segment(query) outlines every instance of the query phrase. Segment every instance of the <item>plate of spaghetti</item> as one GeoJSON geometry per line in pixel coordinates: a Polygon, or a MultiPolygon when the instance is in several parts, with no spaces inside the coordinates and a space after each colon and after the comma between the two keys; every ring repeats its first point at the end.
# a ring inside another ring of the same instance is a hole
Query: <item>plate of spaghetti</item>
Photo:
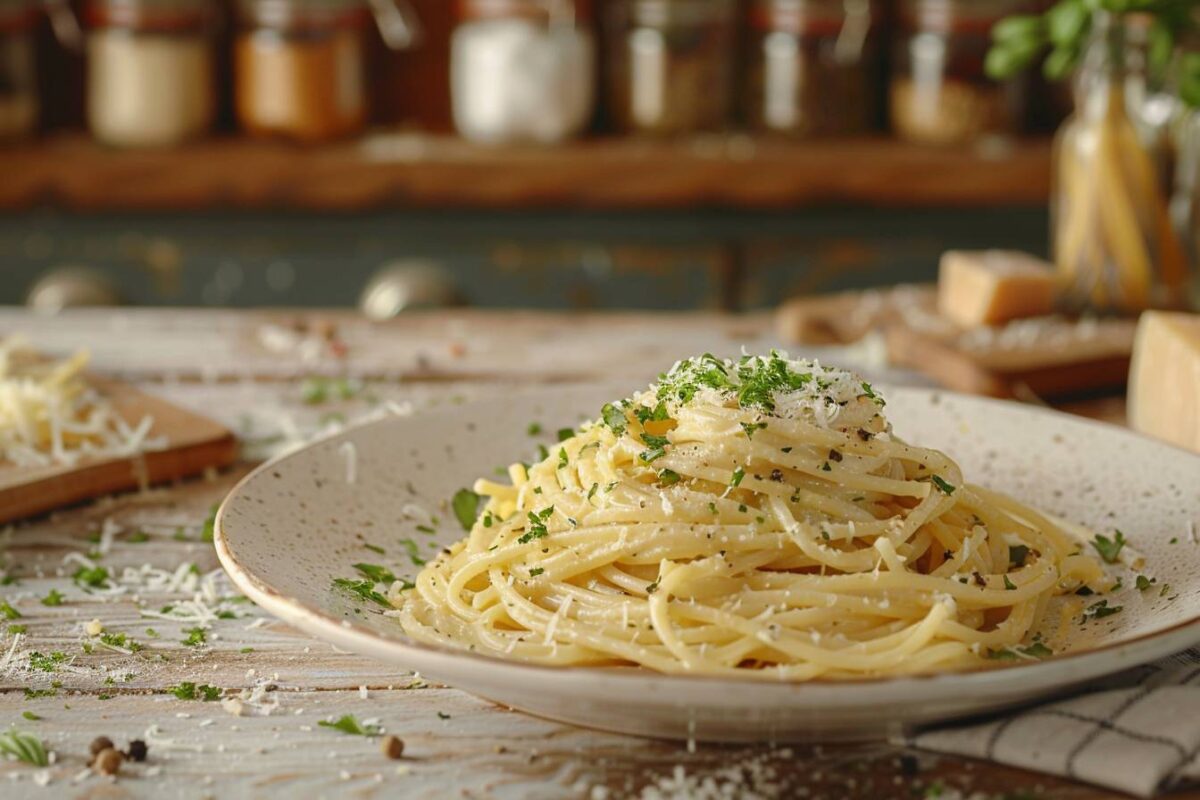
{"type": "Polygon", "coordinates": [[[1015,404],[912,389],[883,389],[847,371],[773,352],[730,360],[707,355],[681,360],[647,388],[627,394],[584,389],[459,406],[362,425],[260,468],[229,495],[217,519],[217,550],[226,569],[253,600],[316,636],[530,713],[625,733],[709,740],[877,738],[913,726],[1022,703],[1200,643],[1200,458],[1112,427],[1015,404]]]}

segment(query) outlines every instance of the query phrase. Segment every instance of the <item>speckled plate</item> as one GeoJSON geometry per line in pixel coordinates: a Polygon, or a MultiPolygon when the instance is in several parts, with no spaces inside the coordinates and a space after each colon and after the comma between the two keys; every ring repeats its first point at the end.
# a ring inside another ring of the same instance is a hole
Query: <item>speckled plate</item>
{"type": "Polygon", "coordinates": [[[1157,579],[1154,589],[1139,593],[1129,572],[1115,601],[1124,611],[1085,626],[1067,624],[1051,659],[977,672],[845,683],[784,684],[661,675],[635,669],[559,669],[525,665],[414,642],[404,636],[397,622],[331,588],[334,578],[355,576],[353,563],[382,560],[367,544],[402,555],[398,540],[413,537],[430,554],[465,535],[445,504],[454,492],[495,467],[528,456],[535,443],[526,432],[532,420],[551,432],[593,414],[611,393],[565,391],[441,409],[408,418],[391,418],[349,430],[257,469],[236,488],[222,506],[215,529],[218,556],[236,583],[260,606],[314,636],[529,713],[586,726],[639,735],[706,740],[828,740],[883,737],[904,728],[1020,704],[1200,643],[1200,549],[1193,530],[1200,522],[1200,458],[1110,426],[1020,405],[913,389],[891,389],[888,410],[897,433],[911,441],[943,449],[957,459],[971,479],[1103,532],[1121,528],[1146,560],[1142,572],[1157,579]],[[436,536],[417,533],[414,504],[440,517],[436,536]]]}

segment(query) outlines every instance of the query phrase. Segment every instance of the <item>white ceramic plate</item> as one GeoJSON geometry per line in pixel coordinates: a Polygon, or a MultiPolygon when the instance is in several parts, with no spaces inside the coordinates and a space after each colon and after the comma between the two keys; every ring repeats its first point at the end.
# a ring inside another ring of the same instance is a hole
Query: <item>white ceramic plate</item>
{"type": "Polygon", "coordinates": [[[960,461],[970,479],[1106,533],[1120,527],[1147,561],[1143,572],[1159,581],[1151,591],[1137,591],[1131,572],[1115,601],[1124,611],[1088,625],[1066,624],[1052,659],[978,672],[847,683],[784,684],[661,675],[634,669],[557,669],[519,664],[408,641],[396,621],[332,588],[333,578],[356,576],[351,564],[384,560],[364,544],[383,546],[393,558],[403,556],[397,540],[412,537],[430,554],[465,535],[446,503],[455,491],[497,467],[530,455],[536,443],[526,432],[532,420],[550,432],[596,414],[609,395],[572,390],[447,408],[408,418],[392,418],[353,429],[261,467],[242,482],[223,504],[217,522],[215,546],[232,579],[259,605],[311,635],[518,709],[571,723],[632,734],[705,740],[825,740],[883,737],[902,728],[1012,706],[1200,643],[1200,548],[1191,532],[1200,522],[1200,457],[1097,423],[1019,405],[912,389],[891,389],[888,412],[899,436],[944,450],[960,461]],[[416,532],[412,503],[441,518],[435,537],[416,532]],[[355,482],[347,482],[350,450],[356,459],[355,482]]]}

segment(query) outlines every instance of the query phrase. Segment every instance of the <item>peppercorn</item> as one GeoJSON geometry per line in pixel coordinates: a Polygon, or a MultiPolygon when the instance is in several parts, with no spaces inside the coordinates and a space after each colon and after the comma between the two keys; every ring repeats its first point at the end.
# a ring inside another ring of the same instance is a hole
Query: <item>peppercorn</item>
{"type": "Polygon", "coordinates": [[[147,744],[142,740],[133,740],[129,742],[125,755],[128,759],[134,762],[142,762],[146,760],[148,752],[147,744]]]}
{"type": "Polygon", "coordinates": [[[390,759],[400,759],[404,751],[404,741],[395,735],[387,735],[382,740],[382,751],[385,756],[390,759]]]}
{"type": "Polygon", "coordinates": [[[119,772],[123,758],[122,754],[118,751],[110,747],[99,752],[95,757],[93,764],[93,769],[98,773],[106,775],[115,775],[119,772]]]}
{"type": "Polygon", "coordinates": [[[92,741],[89,747],[89,755],[93,758],[101,752],[105,750],[114,748],[114,744],[111,739],[106,736],[99,736],[92,741]]]}

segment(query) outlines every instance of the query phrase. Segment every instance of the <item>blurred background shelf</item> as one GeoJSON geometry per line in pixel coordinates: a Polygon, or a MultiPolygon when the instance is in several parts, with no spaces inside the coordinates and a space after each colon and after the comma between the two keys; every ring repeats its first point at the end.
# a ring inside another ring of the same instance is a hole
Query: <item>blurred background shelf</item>
{"type": "Polygon", "coordinates": [[[562,208],[630,210],[736,207],[770,209],[839,205],[899,208],[1029,206],[1044,205],[1050,182],[1050,144],[1047,140],[991,141],[968,148],[934,149],[878,137],[792,143],[740,135],[707,136],[669,142],[595,138],[553,148],[476,146],[456,138],[421,134],[377,134],[358,141],[308,148],[282,143],[233,138],[215,139],[173,149],[126,151],[103,147],[81,134],[64,134],[0,152],[0,209],[25,210],[48,207],[88,211],[181,211],[222,208],[357,211],[393,207],[479,209],[562,208]]]}

